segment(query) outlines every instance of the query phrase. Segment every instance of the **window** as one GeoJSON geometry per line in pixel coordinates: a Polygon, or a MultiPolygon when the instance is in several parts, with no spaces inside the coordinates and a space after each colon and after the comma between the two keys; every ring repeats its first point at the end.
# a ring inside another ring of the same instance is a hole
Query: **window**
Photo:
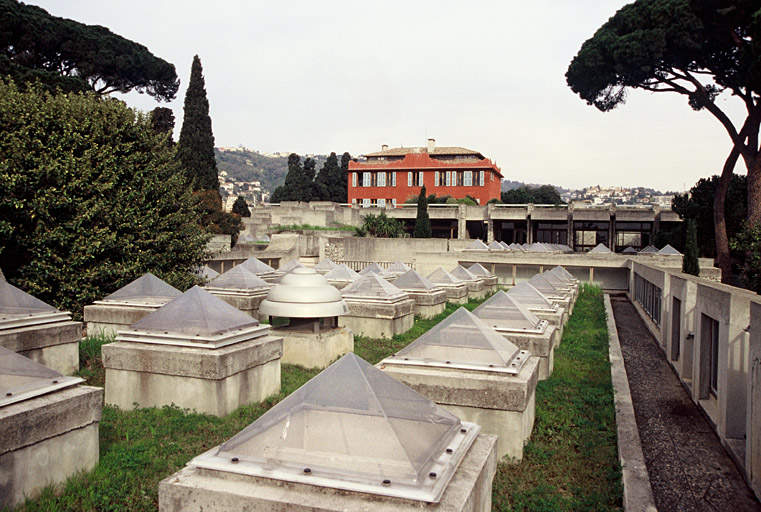
{"type": "Polygon", "coordinates": [[[681,332],[681,301],[678,297],[673,297],[672,306],[671,335],[671,361],[678,361],[680,354],[681,332]]]}
{"type": "Polygon", "coordinates": [[[357,200],[358,199],[354,198],[352,200],[352,205],[356,205],[357,204],[357,200]]]}
{"type": "Polygon", "coordinates": [[[362,186],[365,187],[370,187],[371,183],[372,177],[370,172],[363,172],[363,180],[362,178],[363,183],[362,186]]]}
{"type": "Polygon", "coordinates": [[[408,177],[408,181],[407,185],[408,187],[412,187],[413,183],[413,173],[414,172],[410,171],[407,173],[408,177]]]}
{"type": "Polygon", "coordinates": [[[718,396],[719,345],[719,322],[705,314],[701,312],[701,325],[700,342],[701,358],[703,361],[708,360],[708,369],[701,363],[701,381],[707,381],[707,384],[701,384],[701,389],[700,398],[708,398],[708,395],[718,396]]]}
{"type": "Polygon", "coordinates": [[[380,207],[385,207],[386,203],[386,199],[378,199],[377,201],[377,205],[380,207]]]}
{"type": "Polygon", "coordinates": [[[392,206],[395,208],[397,205],[397,201],[394,197],[393,199],[391,199],[392,206]]]}
{"type": "Polygon", "coordinates": [[[392,172],[391,175],[391,185],[392,187],[396,187],[396,172],[392,172]]]}
{"type": "Polygon", "coordinates": [[[355,172],[356,173],[352,173],[352,187],[357,187],[357,173],[355,172]]]}
{"type": "Polygon", "coordinates": [[[439,186],[440,180],[440,176],[439,171],[435,171],[434,176],[434,186],[439,186]]]}
{"type": "Polygon", "coordinates": [[[479,174],[479,184],[480,186],[484,186],[484,171],[480,171],[479,174]]]}
{"type": "Polygon", "coordinates": [[[362,199],[362,206],[365,208],[370,207],[370,199],[366,198],[364,199],[362,199]]]}
{"type": "Polygon", "coordinates": [[[378,172],[377,182],[377,186],[380,187],[385,187],[386,185],[386,173],[384,172],[380,172],[379,174],[378,172]]]}
{"type": "Polygon", "coordinates": [[[464,174],[464,181],[463,185],[466,186],[471,186],[473,185],[472,178],[472,171],[465,171],[464,174]]]}
{"type": "Polygon", "coordinates": [[[451,175],[450,171],[446,171],[445,176],[446,187],[451,185],[451,175]]]}

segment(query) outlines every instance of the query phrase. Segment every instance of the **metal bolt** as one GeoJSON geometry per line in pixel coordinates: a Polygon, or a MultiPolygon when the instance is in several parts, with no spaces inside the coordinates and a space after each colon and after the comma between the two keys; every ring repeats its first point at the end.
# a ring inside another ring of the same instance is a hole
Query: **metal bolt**
{"type": "Polygon", "coordinates": [[[311,469],[309,468],[304,468],[303,472],[306,474],[311,474],[311,469]]]}
{"type": "Polygon", "coordinates": [[[430,479],[431,477],[432,479],[437,477],[437,473],[435,472],[430,472],[429,475],[430,479]]]}
{"type": "Polygon", "coordinates": [[[466,433],[467,431],[467,429],[463,428],[461,428],[460,431],[462,433],[466,433]]]}
{"type": "Polygon", "coordinates": [[[385,479],[382,481],[382,485],[385,486],[389,486],[391,485],[391,481],[389,479],[385,479]]]}
{"type": "Polygon", "coordinates": [[[239,462],[239,459],[237,457],[233,457],[231,460],[231,462],[235,464],[239,462]]]}
{"type": "Polygon", "coordinates": [[[451,448],[447,448],[446,451],[446,453],[451,454],[453,453],[453,449],[451,448]]]}

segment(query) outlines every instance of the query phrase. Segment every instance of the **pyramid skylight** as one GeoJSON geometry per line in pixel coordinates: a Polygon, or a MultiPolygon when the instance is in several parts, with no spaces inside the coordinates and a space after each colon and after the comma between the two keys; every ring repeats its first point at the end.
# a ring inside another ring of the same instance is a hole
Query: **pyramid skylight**
{"type": "Polygon", "coordinates": [[[213,280],[221,274],[205,264],[204,266],[198,269],[195,273],[200,277],[207,281],[213,280]]]}
{"type": "Polygon", "coordinates": [[[253,243],[255,240],[253,236],[249,234],[245,233],[238,235],[237,242],[235,243],[253,243]]]}
{"type": "Polygon", "coordinates": [[[488,249],[488,247],[483,241],[479,240],[474,240],[473,242],[468,245],[465,249],[468,250],[484,250],[488,249]]]}
{"type": "Polygon", "coordinates": [[[503,291],[499,291],[473,311],[473,314],[483,320],[492,327],[502,330],[508,330],[522,332],[543,333],[548,322],[538,319],[535,314],[530,311],[527,306],[519,302],[515,298],[508,295],[503,291]]]}
{"type": "Polygon", "coordinates": [[[107,296],[101,301],[94,301],[97,303],[111,303],[116,302],[126,304],[144,305],[145,304],[160,304],[165,303],[174,298],[179,296],[183,293],[151,273],[147,273],[107,296]]]}
{"type": "Polygon", "coordinates": [[[361,277],[341,291],[342,296],[346,299],[362,299],[379,300],[405,299],[409,296],[403,291],[376,274],[371,272],[366,275],[361,277]]]}
{"type": "Polygon", "coordinates": [[[439,290],[438,286],[414,270],[409,270],[409,271],[397,278],[394,282],[394,286],[403,290],[421,290],[426,291],[435,290],[439,290]]]}
{"type": "Polygon", "coordinates": [[[450,274],[459,279],[463,281],[477,281],[478,277],[469,271],[461,265],[458,265],[450,271],[450,274]]]}
{"type": "Polygon", "coordinates": [[[439,285],[452,286],[463,284],[463,281],[454,276],[450,273],[440,267],[426,277],[430,280],[430,281],[439,285]]]}
{"type": "Polygon", "coordinates": [[[362,277],[356,272],[345,264],[342,263],[324,275],[325,278],[329,280],[342,281],[354,281],[362,277]]]}
{"type": "Polygon", "coordinates": [[[248,270],[253,273],[259,275],[266,274],[270,274],[274,273],[274,268],[264,263],[255,257],[252,257],[240,264],[248,270]]]}
{"type": "Polygon", "coordinates": [[[523,247],[519,244],[515,243],[511,243],[509,246],[510,249],[516,251],[522,251],[523,249],[523,247]]]}
{"type": "Polygon", "coordinates": [[[42,395],[60,389],[81,383],[84,379],[73,377],[67,377],[54,370],[35,362],[30,359],[4,347],[0,346],[0,407],[42,395]]]}
{"type": "Polygon", "coordinates": [[[557,288],[561,290],[571,288],[572,286],[565,276],[561,277],[551,271],[547,271],[540,275],[542,275],[546,280],[552,284],[557,288]]]}
{"type": "Polygon", "coordinates": [[[547,277],[542,274],[536,274],[527,281],[527,282],[533,286],[538,290],[545,295],[549,297],[556,297],[562,295],[563,292],[555,285],[547,279],[547,277]]]}
{"type": "Polygon", "coordinates": [[[410,270],[410,267],[401,261],[398,260],[388,267],[388,271],[393,273],[398,274],[404,273],[410,270]]]}
{"type": "Polygon", "coordinates": [[[599,244],[589,251],[589,253],[604,254],[609,254],[613,252],[606,246],[602,243],[599,244]]]}
{"type": "Polygon", "coordinates": [[[199,287],[195,286],[186,292],[133,324],[126,331],[119,331],[116,341],[127,341],[209,348],[217,348],[267,334],[269,327],[260,326],[258,321],[199,287]]]}
{"type": "Polygon", "coordinates": [[[321,261],[312,268],[318,271],[329,271],[337,267],[338,265],[329,259],[325,258],[326,259],[319,260],[321,261]]]}
{"type": "Polygon", "coordinates": [[[577,280],[569,273],[562,267],[557,266],[552,269],[545,272],[545,274],[553,276],[566,286],[571,287],[575,284],[577,280]]]}
{"type": "Polygon", "coordinates": [[[521,282],[516,285],[507,292],[507,295],[512,297],[520,303],[531,309],[542,309],[553,310],[557,309],[557,305],[552,302],[543,294],[528,282],[521,282]]]}
{"type": "Polygon", "coordinates": [[[287,273],[290,272],[296,268],[303,268],[303,266],[299,261],[294,259],[289,261],[282,265],[277,269],[279,272],[283,272],[287,273]]]}
{"type": "Polygon", "coordinates": [[[62,312],[16,287],[4,280],[0,280],[0,329],[10,329],[18,327],[70,320],[70,313],[62,312]]]}
{"type": "Polygon", "coordinates": [[[353,354],[348,353],[282,401],[234,437],[192,460],[189,465],[208,469],[430,502],[438,502],[454,472],[480,430],[477,425],[463,422],[428,399],[353,354]]]}
{"type": "Polygon", "coordinates": [[[489,250],[494,250],[503,251],[506,249],[500,243],[496,241],[493,241],[487,246],[489,250]]]}
{"type": "Polygon", "coordinates": [[[665,255],[683,255],[679,251],[674,248],[669,244],[668,244],[662,248],[658,251],[658,254],[665,255]]]}
{"type": "Polygon", "coordinates": [[[435,366],[451,368],[474,369],[514,374],[518,374],[529,355],[528,351],[522,351],[483,321],[464,308],[460,308],[425,334],[393,356],[383,360],[391,364],[406,364],[422,366],[435,366]]]}
{"type": "Polygon", "coordinates": [[[265,281],[242,266],[238,265],[224,273],[209,283],[204,287],[208,290],[214,290],[218,289],[225,290],[260,290],[263,288],[270,288],[271,284],[265,281]]]}
{"type": "Polygon", "coordinates": [[[484,267],[484,266],[479,263],[475,263],[470,266],[467,270],[471,273],[476,276],[483,277],[491,277],[495,276],[484,267]]]}
{"type": "Polygon", "coordinates": [[[503,241],[499,241],[501,242],[497,242],[506,250],[511,250],[510,246],[505,242],[503,241]]]}
{"type": "Polygon", "coordinates": [[[659,251],[658,250],[655,246],[651,245],[649,245],[638,252],[641,254],[655,254],[659,251]]]}
{"type": "Polygon", "coordinates": [[[393,277],[393,274],[387,270],[383,268],[375,262],[372,262],[360,271],[359,274],[363,276],[368,274],[372,272],[384,278],[393,277]]]}
{"type": "Polygon", "coordinates": [[[557,275],[561,277],[566,276],[564,277],[568,280],[572,282],[577,280],[569,271],[562,266],[558,265],[549,271],[557,274],[557,275]]]}
{"type": "Polygon", "coordinates": [[[621,252],[624,254],[637,254],[637,250],[634,248],[630,246],[628,247],[627,247],[621,252]]]}

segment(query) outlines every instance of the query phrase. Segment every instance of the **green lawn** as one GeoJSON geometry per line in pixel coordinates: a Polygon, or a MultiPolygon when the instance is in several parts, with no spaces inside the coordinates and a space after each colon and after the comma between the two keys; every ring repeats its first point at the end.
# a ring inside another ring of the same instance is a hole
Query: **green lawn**
{"type": "MultiPolygon", "coordinates": [[[[573,317],[566,328],[562,346],[556,350],[554,375],[537,389],[537,419],[531,443],[527,447],[523,463],[517,466],[500,465],[494,484],[494,508],[501,510],[614,510],[621,506],[620,470],[617,463],[615,428],[603,306],[599,289],[585,289],[577,303],[573,317]]],[[[282,365],[282,392],[260,404],[245,406],[224,418],[198,414],[172,407],[126,411],[104,406],[100,430],[100,463],[91,473],[74,476],[56,493],[50,488],[37,499],[27,502],[25,511],[157,510],[158,482],[184,466],[191,458],[231,437],[319,372],[290,365],[282,365]]],[[[374,364],[408,344],[458,308],[450,303],[443,314],[432,320],[417,320],[412,331],[389,340],[355,339],[355,353],[374,364]]],[[[86,339],[81,346],[81,375],[92,385],[103,386],[103,370],[100,361],[100,346],[110,339],[86,339]]],[[[465,305],[472,311],[481,301],[465,305]]]]}

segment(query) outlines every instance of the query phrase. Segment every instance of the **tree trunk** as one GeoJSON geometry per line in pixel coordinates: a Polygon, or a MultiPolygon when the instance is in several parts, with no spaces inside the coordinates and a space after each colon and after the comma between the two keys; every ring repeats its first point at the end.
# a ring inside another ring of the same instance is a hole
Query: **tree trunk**
{"type": "Polygon", "coordinates": [[[761,156],[757,155],[748,167],[747,180],[747,220],[749,225],[758,225],[761,221],[761,156]]]}
{"type": "Polygon", "coordinates": [[[717,256],[716,260],[718,265],[721,270],[721,282],[727,284],[731,283],[732,272],[725,218],[725,199],[734,168],[740,154],[739,148],[735,146],[726,160],[714,195],[713,212],[713,216],[715,224],[715,239],[717,256]]]}

